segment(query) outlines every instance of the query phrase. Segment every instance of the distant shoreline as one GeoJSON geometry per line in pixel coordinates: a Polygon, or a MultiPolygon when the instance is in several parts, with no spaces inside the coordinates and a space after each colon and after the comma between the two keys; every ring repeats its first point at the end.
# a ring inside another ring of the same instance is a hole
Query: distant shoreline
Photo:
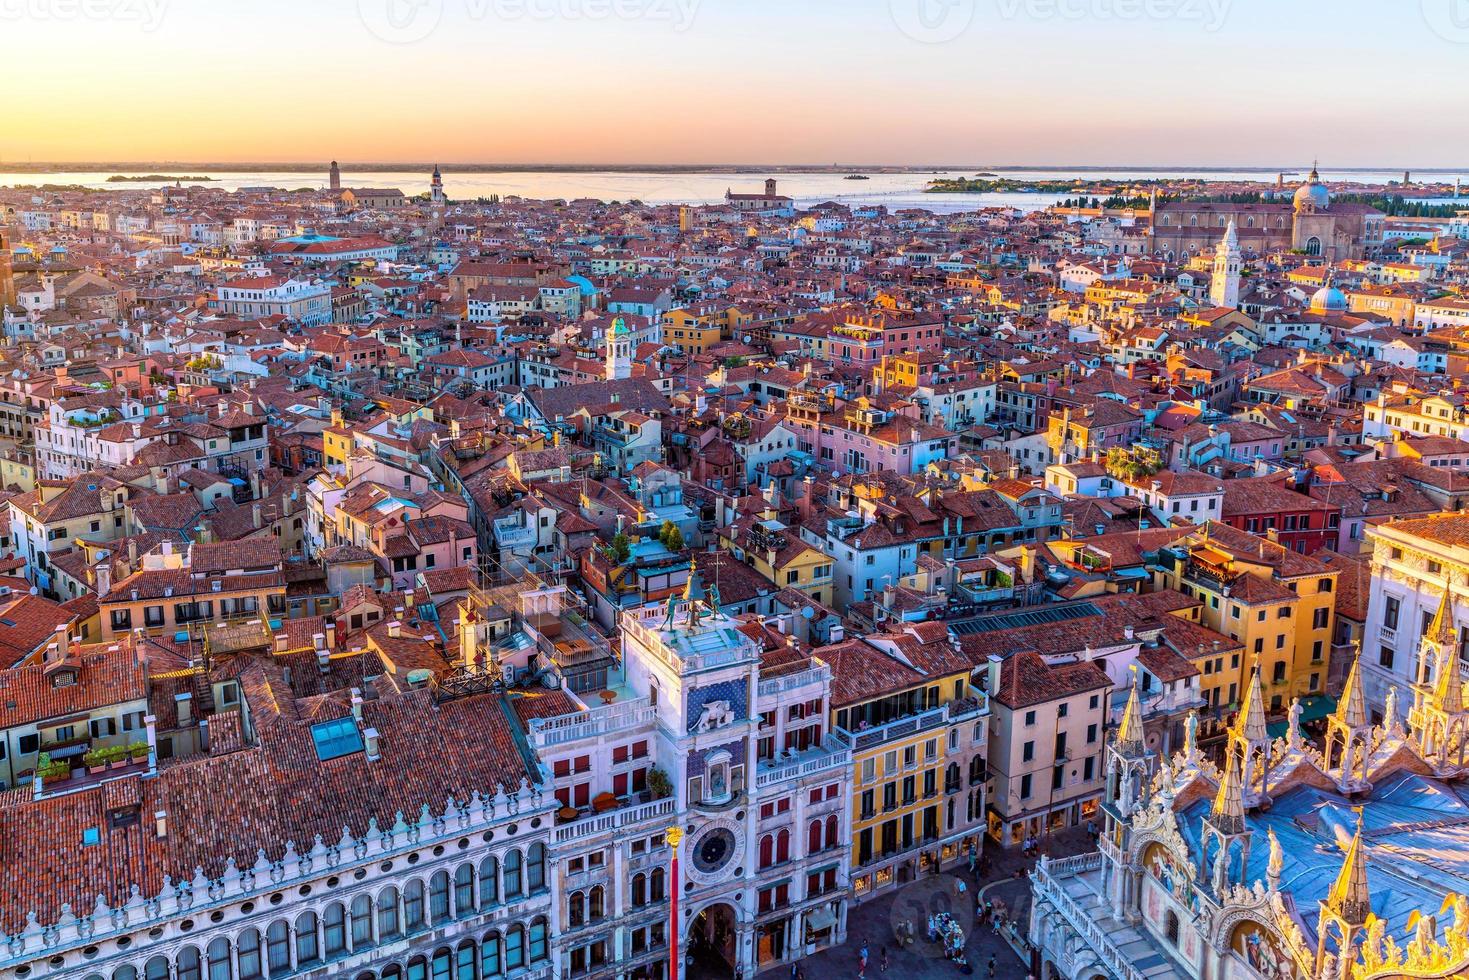
{"type": "MultiPolygon", "coordinates": [[[[853,172],[899,174],[931,174],[939,171],[952,173],[1077,171],[1153,173],[1294,173],[1303,169],[1299,164],[1280,166],[1257,166],[1097,164],[1016,165],[970,164],[895,165],[842,163],[824,165],[764,164],[678,164],[438,163],[444,173],[514,173],[521,172],[592,173],[596,172],[665,174],[730,173],[848,174],[853,172]]],[[[175,170],[199,174],[218,173],[327,172],[327,161],[268,162],[264,163],[165,161],[0,162],[0,173],[77,173],[106,171],[121,174],[152,174],[175,170]]],[[[343,173],[432,171],[435,162],[345,162],[340,164],[343,173]]],[[[1469,168],[1423,168],[1380,166],[1376,167],[1327,167],[1331,173],[1371,173],[1409,171],[1416,175],[1467,173],[1469,168]]]]}
{"type": "Polygon", "coordinates": [[[214,178],[202,175],[190,176],[170,175],[154,173],[146,174],[131,174],[125,175],[115,174],[107,178],[107,182],[111,183],[124,182],[161,182],[165,181],[194,183],[201,182],[212,182],[214,178]]]}

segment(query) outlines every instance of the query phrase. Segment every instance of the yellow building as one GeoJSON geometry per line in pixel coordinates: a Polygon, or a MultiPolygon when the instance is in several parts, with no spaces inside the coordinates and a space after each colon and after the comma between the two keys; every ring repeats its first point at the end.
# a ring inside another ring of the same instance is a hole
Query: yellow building
{"type": "Polygon", "coordinates": [[[354,431],[345,425],[341,412],[333,411],[331,426],[323,430],[323,464],[327,467],[346,467],[355,443],[354,431]]]}
{"type": "Polygon", "coordinates": [[[33,458],[28,454],[13,450],[0,456],[0,487],[16,487],[23,493],[29,493],[36,488],[36,473],[33,458]]]}
{"type": "Polygon", "coordinates": [[[916,623],[896,632],[879,634],[822,648],[819,657],[832,668],[832,725],[849,734],[853,744],[852,885],[858,900],[960,861],[982,845],[984,830],[988,703],[971,685],[969,661],[950,647],[944,625],[936,623],[916,623]]]}
{"type": "Polygon", "coordinates": [[[1154,581],[1159,588],[1172,588],[1200,601],[1199,623],[1240,643],[1242,650],[1202,658],[1201,694],[1216,711],[1204,721],[1216,731],[1238,707],[1249,676],[1248,671],[1259,664],[1267,713],[1282,715],[1292,700],[1325,694],[1334,625],[1337,569],[1260,537],[1212,521],[1160,553],[1154,581]]]}
{"type": "Polygon", "coordinates": [[[703,306],[673,309],[663,314],[663,342],[690,354],[700,354],[722,340],[738,339],[753,317],[733,306],[722,307],[703,306]]]}
{"type": "Polygon", "coordinates": [[[809,596],[818,603],[828,606],[834,599],[833,560],[822,551],[802,542],[797,532],[778,521],[773,510],[767,510],[752,518],[746,518],[718,531],[721,546],[743,561],[778,588],[793,588],[809,596]]]}

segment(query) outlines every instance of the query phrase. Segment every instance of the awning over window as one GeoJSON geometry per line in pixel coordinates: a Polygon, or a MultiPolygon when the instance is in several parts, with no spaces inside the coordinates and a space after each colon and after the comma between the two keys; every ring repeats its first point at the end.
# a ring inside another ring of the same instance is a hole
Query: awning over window
{"type": "Polygon", "coordinates": [[[806,913],[806,928],[812,931],[819,932],[831,928],[836,925],[837,919],[835,912],[829,907],[823,907],[806,913]]]}

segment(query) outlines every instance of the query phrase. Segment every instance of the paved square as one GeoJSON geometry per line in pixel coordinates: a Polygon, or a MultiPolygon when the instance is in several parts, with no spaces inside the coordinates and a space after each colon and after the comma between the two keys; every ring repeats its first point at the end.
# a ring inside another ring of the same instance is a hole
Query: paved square
{"type": "MultiPolygon", "coordinates": [[[[946,910],[959,921],[966,935],[965,955],[975,980],[988,980],[988,963],[993,956],[996,980],[1026,980],[1029,965],[1002,936],[975,920],[975,906],[987,900],[1003,902],[1020,938],[1025,934],[1029,911],[1029,880],[1022,874],[1035,864],[1017,851],[1007,852],[993,846],[988,852],[992,866],[988,874],[977,880],[961,864],[953,873],[919,879],[898,890],[863,903],[849,913],[847,944],[799,960],[807,980],[858,980],[860,949],[865,940],[870,951],[865,980],[959,980],[964,976],[958,964],[945,958],[939,945],[926,940],[927,915],[946,910]],[[895,937],[900,923],[913,923],[914,942],[900,946],[895,937]],[[885,974],[881,967],[883,946],[888,949],[888,968],[885,974]]],[[[1072,829],[1050,836],[1047,851],[1056,858],[1094,849],[1085,831],[1072,829]]],[[[765,978],[784,980],[790,971],[789,963],[762,973],[765,978]]]]}

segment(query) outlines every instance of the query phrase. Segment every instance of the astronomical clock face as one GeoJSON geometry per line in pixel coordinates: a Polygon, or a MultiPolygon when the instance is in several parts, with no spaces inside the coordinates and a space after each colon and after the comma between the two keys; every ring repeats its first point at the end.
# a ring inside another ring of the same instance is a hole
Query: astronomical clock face
{"type": "Polygon", "coordinates": [[[743,847],[737,827],[726,821],[715,821],[695,832],[689,844],[687,852],[690,864],[690,877],[700,884],[710,884],[725,880],[732,876],[739,862],[743,847]]]}

